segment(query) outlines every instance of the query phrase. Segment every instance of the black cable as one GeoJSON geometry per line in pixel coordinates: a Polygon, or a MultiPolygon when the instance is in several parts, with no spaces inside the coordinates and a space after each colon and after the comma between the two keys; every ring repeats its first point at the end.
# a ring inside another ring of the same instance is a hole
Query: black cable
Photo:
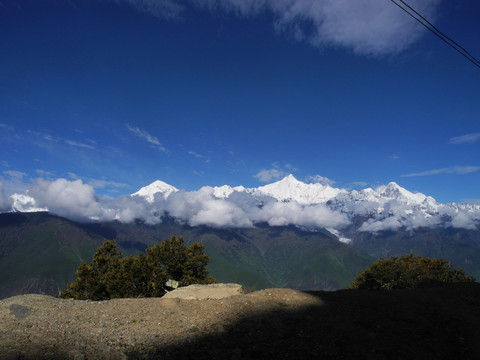
{"type": "Polygon", "coordinates": [[[430,31],[439,38],[452,48],[459,53],[476,66],[480,68],[480,61],[473,56],[468,51],[438,29],[420,14],[402,0],[398,0],[408,8],[407,9],[402,6],[394,0],[389,0],[393,3],[430,31]],[[409,9],[414,12],[420,19],[407,10],[409,9]]]}
{"type": "Polygon", "coordinates": [[[447,35],[442,32],[425,18],[414,9],[402,0],[398,0],[406,6],[416,14],[430,26],[436,31],[436,32],[459,48],[472,59],[476,61],[478,63],[480,63],[480,61],[478,60],[463,47],[460,45],[447,35]]]}

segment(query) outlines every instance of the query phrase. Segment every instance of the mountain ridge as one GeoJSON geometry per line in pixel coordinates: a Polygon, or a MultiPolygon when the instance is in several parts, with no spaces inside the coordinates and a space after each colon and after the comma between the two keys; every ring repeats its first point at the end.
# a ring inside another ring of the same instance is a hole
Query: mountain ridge
{"type": "MultiPolygon", "coordinates": [[[[137,192],[114,199],[105,199],[91,195],[86,199],[69,195],[71,199],[47,199],[44,191],[29,192],[12,195],[12,211],[26,211],[50,210],[61,216],[70,216],[73,220],[96,221],[118,220],[122,222],[130,222],[138,218],[153,224],[159,222],[164,214],[169,214],[181,222],[186,222],[193,226],[204,224],[219,227],[252,227],[256,223],[265,221],[272,225],[285,225],[289,224],[313,228],[330,228],[342,233],[344,229],[353,223],[353,217],[364,216],[364,223],[358,227],[358,231],[374,232],[383,230],[398,229],[404,227],[412,229],[424,226],[431,227],[480,229],[480,204],[438,203],[433,197],[420,193],[411,192],[394,182],[373,189],[347,190],[317,183],[305,183],[298,180],[291,174],[278,181],[255,188],[240,186],[233,187],[226,185],[213,187],[205,186],[196,191],[186,192],[159,180],[141,188],[137,192]]],[[[74,188],[59,195],[83,193],[83,185],[77,181],[74,188]]],[[[64,180],[60,186],[69,186],[68,182],[64,180]]],[[[93,188],[89,188],[87,194],[93,193],[93,188]]]]}

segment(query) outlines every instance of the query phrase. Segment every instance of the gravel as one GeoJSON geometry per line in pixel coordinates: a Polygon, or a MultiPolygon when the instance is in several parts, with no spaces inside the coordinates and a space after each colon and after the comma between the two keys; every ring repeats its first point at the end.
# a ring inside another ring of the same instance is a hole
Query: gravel
{"type": "Polygon", "coordinates": [[[7,359],[210,359],[394,359],[480,359],[480,285],[476,283],[454,285],[410,291],[367,291],[303,292],[286,289],[270,289],[219,299],[194,300],[153,298],[119,299],[98,302],[65,300],[43,295],[20,295],[0,301],[0,359],[7,359]]]}

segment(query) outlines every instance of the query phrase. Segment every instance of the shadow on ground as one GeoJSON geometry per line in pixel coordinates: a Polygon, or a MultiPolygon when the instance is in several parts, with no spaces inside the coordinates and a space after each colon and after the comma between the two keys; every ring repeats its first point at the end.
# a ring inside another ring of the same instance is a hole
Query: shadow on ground
{"type": "Polygon", "coordinates": [[[361,291],[309,292],[324,301],[323,306],[305,308],[300,311],[291,311],[287,305],[280,310],[243,319],[231,325],[222,332],[214,334],[197,334],[191,342],[156,349],[147,355],[133,351],[128,354],[129,358],[172,359],[374,359],[480,359],[480,284],[454,284],[440,288],[422,289],[411,291],[361,291]]]}

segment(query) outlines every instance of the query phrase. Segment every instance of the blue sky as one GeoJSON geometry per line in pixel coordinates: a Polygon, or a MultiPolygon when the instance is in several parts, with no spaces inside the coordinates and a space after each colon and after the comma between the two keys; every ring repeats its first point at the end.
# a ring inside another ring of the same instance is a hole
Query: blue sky
{"type": "MultiPolygon", "coordinates": [[[[444,203],[480,199],[480,70],[396,7],[392,2],[379,0],[345,1],[282,0],[192,0],[174,1],[134,0],[0,1],[0,179],[7,194],[24,189],[36,178],[77,180],[93,185],[97,193],[115,196],[130,193],[158,179],[185,190],[195,190],[204,185],[260,186],[291,173],[306,183],[317,179],[345,189],[373,187],[393,181],[412,191],[420,191],[444,203]]],[[[475,56],[480,58],[480,2],[474,1],[409,0],[410,4],[441,29],[475,56]]]]}

